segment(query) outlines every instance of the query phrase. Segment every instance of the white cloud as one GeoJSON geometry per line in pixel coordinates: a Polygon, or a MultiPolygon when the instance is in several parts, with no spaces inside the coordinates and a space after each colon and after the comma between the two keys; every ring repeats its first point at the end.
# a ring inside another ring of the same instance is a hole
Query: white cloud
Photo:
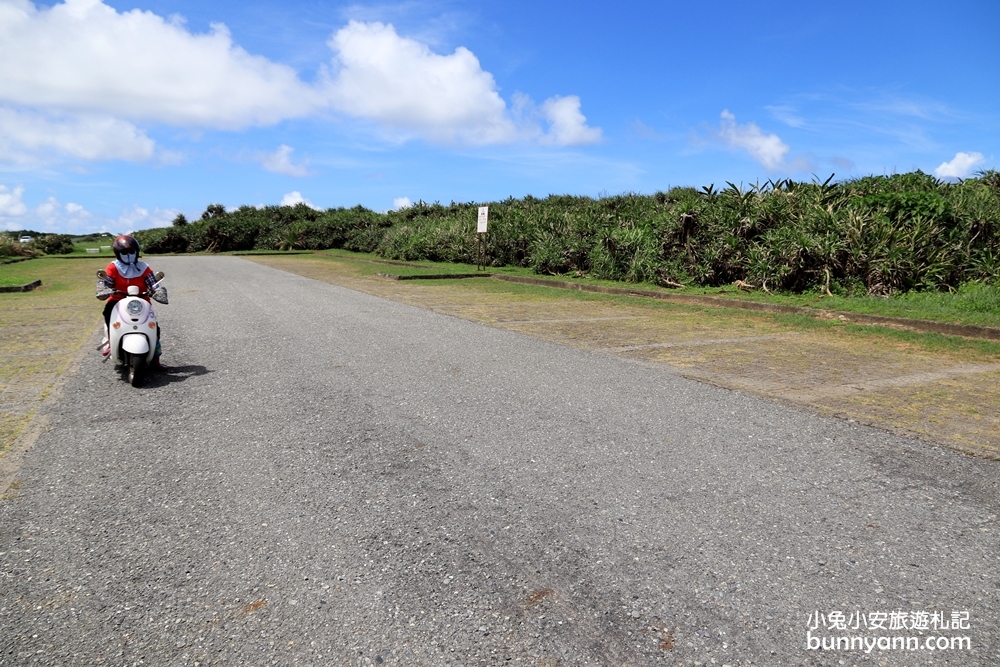
{"type": "Polygon", "coordinates": [[[398,197],[393,199],[392,210],[398,210],[411,207],[413,202],[407,197],[403,196],[404,197],[398,197]]]}
{"type": "Polygon", "coordinates": [[[587,126],[586,119],[580,110],[581,102],[578,96],[557,97],[546,100],[541,109],[544,116],[550,123],[550,132],[542,137],[541,143],[563,146],[591,144],[601,141],[602,137],[601,129],[587,126]]]}
{"type": "Polygon", "coordinates": [[[24,190],[23,186],[15,186],[12,191],[5,185],[0,185],[0,218],[9,217],[17,217],[25,215],[28,209],[23,200],[23,196],[24,190]]]}
{"type": "Polygon", "coordinates": [[[155,142],[147,137],[144,132],[132,124],[109,116],[85,115],[65,117],[0,108],[0,160],[17,164],[36,159],[45,154],[55,153],[85,160],[112,160],[117,159],[136,162],[150,159],[154,154],[155,142]]]}
{"type": "Polygon", "coordinates": [[[335,33],[328,43],[334,54],[334,71],[331,81],[333,106],[342,113],[375,123],[400,138],[421,137],[435,143],[480,145],[532,140],[542,144],[563,146],[593,143],[601,139],[601,129],[588,127],[577,96],[549,98],[538,111],[526,96],[516,94],[513,109],[509,109],[499,94],[493,75],[483,70],[475,54],[461,46],[449,55],[435,54],[426,44],[398,35],[391,24],[351,22],[335,33]],[[539,115],[549,123],[549,133],[542,133],[534,119],[539,115]]]}
{"type": "Polygon", "coordinates": [[[949,178],[962,179],[971,175],[976,167],[985,162],[985,158],[983,154],[978,152],[968,153],[958,151],[952,161],[944,162],[936,168],[934,172],[937,177],[942,178],[949,178]]]}
{"type": "Polygon", "coordinates": [[[0,184],[0,225],[8,230],[15,230],[27,228],[50,233],[60,233],[77,234],[114,229],[132,231],[146,228],[168,226],[179,211],[175,209],[156,209],[152,211],[140,206],[135,206],[122,212],[117,219],[95,220],[95,216],[79,203],[71,202],[63,204],[54,196],[50,196],[32,209],[23,202],[24,189],[21,185],[12,189],[0,184]]]}
{"type": "Polygon", "coordinates": [[[850,105],[860,110],[874,114],[880,117],[888,115],[936,121],[955,119],[961,115],[958,111],[943,103],[932,100],[900,97],[893,94],[881,94],[878,98],[850,105]]]}
{"type": "Polygon", "coordinates": [[[301,82],[293,69],[250,54],[234,44],[226,26],[215,23],[208,34],[191,34],[180,21],[168,21],[150,12],[135,10],[121,13],[97,0],[70,0],[48,7],[37,8],[27,0],[8,0],[0,5],[0,100],[14,105],[163,122],[172,125],[235,129],[255,125],[272,124],[286,118],[308,115],[322,103],[318,90],[301,82]]]}
{"type": "Polygon", "coordinates": [[[770,106],[765,107],[775,119],[791,127],[799,129],[803,128],[806,124],[805,120],[798,115],[798,111],[795,107],[784,105],[770,106]]]}
{"type": "Polygon", "coordinates": [[[35,215],[45,231],[64,233],[81,231],[89,226],[92,215],[82,206],[75,203],[69,203],[64,206],[54,197],[50,197],[36,208],[35,215]]]}
{"type": "Polygon", "coordinates": [[[50,222],[54,220],[62,207],[56,198],[51,195],[47,200],[38,206],[34,212],[42,222],[50,222]]]}
{"type": "Polygon", "coordinates": [[[298,177],[304,176],[308,174],[308,170],[305,164],[294,164],[291,157],[294,150],[292,147],[283,144],[273,153],[263,155],[260,160],[263,167],[268,171],[281,174],[298,177]]]}
{"type": "Polygon", "coordinates": [[[352,22],[335,33],[328,43],[335,53],[334,63],[337,69],[332,84],[334,106],[344,113],[376,122],[393,130],[418,134],[436,142],[484,144],[510,141],[517,135],[516,128],[506,113],[506,104],[498,93],[493,75],[481,69],[478,59],[466,48],[460,47],[451,55],[436,55],[425,44],[399,36],[390,24],[352,22]]]}
{"type": "MultiPolygon", "coordinates": [[[[179,17],[166,18],[138,9],[122,13],[98,0],[69,0],[49,6],[26,0],[0,0],[0,162],[25,168],[62,159],[146,161],[158,156],[163,162],[178,163],[179,153],[160,150],[148,134],[156,123],[180,128],[238,130],[335,112],[373,124],[393,140],[422,139],[433,143],[478,145],[523,142],[560,146],[594,143],[600,139],[601,129],[588,127],[577,96],[553,97],[523,117],[500,96],[495,79],[464,46],[447,55],[437,54],[424,42],[398,35],[392,25],[351,21],[329,38],[332,60],[312,82],[303,81],[293,68],[249,53],[234,42],[226,26],[214,23],[208,33],[193,34],[179,17]]],[[[275,153],[257,159],[267,170],[294,176],[306,175],[306,165],[292,163],[290,147],[281,146],[275,153]]]]}
{"type": "Polygon", "coordinates": [[[734,115],[727,110],[723,110],[718,136],[722,142],[731,147],[745,150],[759,163],[768,170],[776,170],[785,165],[785,157],[790,149],[776,134],[769,134],[765,135],[755,123],[737,124],[734,115]]]}
{"type": "Polygon", "coordinates": [[[279,205],[282,206],[294,206],[298,204],[304,204],[307,206],[316,210],[321,210],[312,204],[309,200],[305,199],[299,191],[293,191],[284,195],[279,205]]]}
{"type": "Polygon", "coordinates": [[[173,208],[163,209],[157,208],[152,211],[139,205],[133,205],[132,208],[124,210],[114,222],[115,228],[125,233],[145,229],[171,226],[172,220],[182,211],[173,208]]]}
{"type": "Polygon", "coordinates": [[[92,216],[82,205],[74,203],[63,205],[53,196],[50,197],[38,205],[28,214],[31,221],[28,226],[50,233],[82,233],[91,230],[92,216]]]}

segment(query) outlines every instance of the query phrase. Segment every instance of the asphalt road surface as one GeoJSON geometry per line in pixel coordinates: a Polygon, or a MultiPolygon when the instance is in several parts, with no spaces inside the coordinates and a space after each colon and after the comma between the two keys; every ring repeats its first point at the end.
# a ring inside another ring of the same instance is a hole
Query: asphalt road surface
{"type": "Polygon", "coordinates": [[[229,257],[176,257],[153,262],[167,273],[171,304],[159,307],[166,361],[174,370],[134,390],[91,349],[43,412],[50,427],[25,454],[16,485],[0,503],[0,665],[509,665],[953,665],[994,667],[1000,663],[997,465],[883,432],[680,378],[666,370],[570,348],[380,299],[229,257]],[[823,650],[837,637],[860,638],[851,650],[823,650]],[[886,649],[882,637],[900,637],[918,650],[886,649]]]}

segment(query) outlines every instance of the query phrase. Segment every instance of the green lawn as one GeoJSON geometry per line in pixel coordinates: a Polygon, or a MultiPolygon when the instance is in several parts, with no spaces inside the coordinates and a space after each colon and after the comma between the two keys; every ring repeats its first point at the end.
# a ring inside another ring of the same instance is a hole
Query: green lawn
{"type": "MultiPolygon", "coordinates": [[[[487,272],[577,282],[596,285],[652,290],[678,294],[709,295],[735,299],[839,311],[957,323],[961,324],[1000,327],[1000,286],[971,283],[954,292],[914,292],[889,298],[826,296],[814,293],[800,294],[766,293],[761,291],[745,292],[733,286],[711,289],[692,287],[680,289],[664,289],[652,284],[614,282],[570,275],[540,276],[528,268],[510,267],[487,267],[487,272]]],[[[473,265],[422,261],[406,262],[420,267],[383,264],[378,256],[339,250],[317,252],[342,260],[362,260],[367,266],[361,272],[371,274],[376,272],[402,275],[464,273],[474,273],[477,267],[473,265]]]]}

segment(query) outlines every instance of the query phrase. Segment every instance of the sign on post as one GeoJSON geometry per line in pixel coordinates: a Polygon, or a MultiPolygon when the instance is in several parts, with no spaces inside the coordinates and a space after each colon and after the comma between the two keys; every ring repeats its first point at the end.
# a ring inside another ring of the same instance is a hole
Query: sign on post
{"type": "Polygon", "coordinates": [[[477,233],[482,234],[487,233],[488,217],[488,206],[482,206],[478,208],[478,218],[477,233]]]}
{"type": "Polygon", "coordinates": [[[486,258],[486,238],[488,223],[488,206],[482,206],[478,208],[477,233],[477,243],[478,249],[477,270],[485,270],[486,258]]]}

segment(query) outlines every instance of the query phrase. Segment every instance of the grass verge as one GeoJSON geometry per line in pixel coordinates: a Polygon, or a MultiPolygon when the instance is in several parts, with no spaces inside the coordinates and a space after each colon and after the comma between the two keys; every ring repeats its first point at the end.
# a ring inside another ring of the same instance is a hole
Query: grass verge
{"type": "Polygon", "coordinates": [[[76,353],[91,334],[100,317],[100,304],[94,297],[94,272],[106,265],[107,259],[67,262],[57,258],[40,258],[14,264],[0,266],[0,284],[9,284],[37,279],[42,279],[42,287],[27,293],[0,293],[0,456],[7,451],[24,429],[76,353]]]}
{"type": "MultiPolygon", "coordinates": [[[[801,294],[769,293],[758,290],[747,292],[735,287],[666,289],[650,283],[624,283],[566,274],[550,276],[556,279],[600,286],[657,291],[670,294],[705,295],[738,300],[810,308],[822,310],[927,320],[968,325],[1000,327],[1000,285],[969,283],[952,292],[913,292],[886,298],[831,296],[816,292],[801,294]]],[[[357,268],[361,276],[386,271],[385,266],[392,266],[391,272],[398,275],[468,273],[477,271],[475,265],[421,261],[403,263],[386,261],[372,254],[358,253],[341,250],[317,251],[317,256],[330,256],[342,261],[370,263],[384,268],[357,268]]],[[[529,268],[513,267],[488,267],[486,272],[535,278],[542,277],[529,268]]]]}

